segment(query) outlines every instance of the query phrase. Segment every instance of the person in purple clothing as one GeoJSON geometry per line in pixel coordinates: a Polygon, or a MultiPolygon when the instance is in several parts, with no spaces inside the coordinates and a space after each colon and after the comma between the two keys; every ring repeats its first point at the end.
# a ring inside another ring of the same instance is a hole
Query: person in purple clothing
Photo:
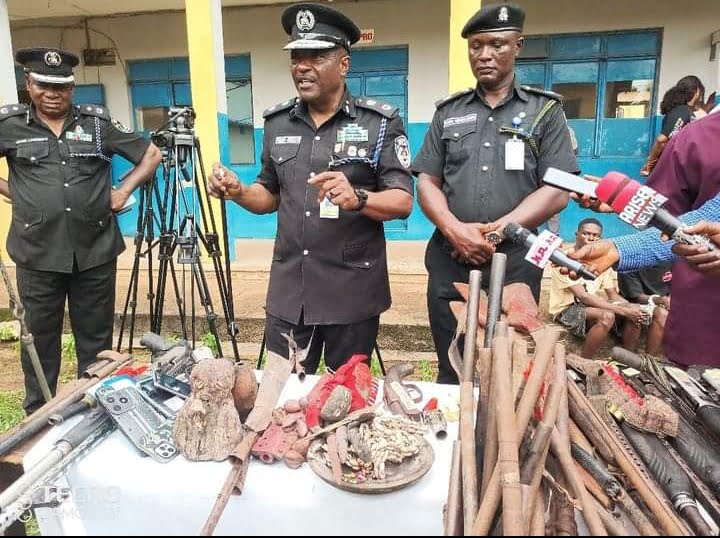
{"type": "MultiPolygon", "coordinates": [[[[720,153],[717,149],[720,138],[720,115],[712,114],[689,125],[670,141],[648,183],[650,187],[669,198],[664,207],[672,214],[680,214],[700,208],[707,202],[715,208],[720,190],[720,153]]],[[[699,364],[720,366],[720,331],[716,330],[715,314],[720,308],[720,280],[696,270],[686,260],[676,260],[673,266],[673,304],[666,326],[664,347],[668,357],[682,365],[699,364]]],[[[594,244],[591,249],[576,251],[571,257],[592,265],[597,270],[609,267],[623,258],[619,253],[643,233],[613,240],[612,244],[594,244]]],[[[636,245],[625,258],[625,264],[618,267],[619,271],[636,269],[644,263],[655,263],[651,252],[644,251],[636,245]]],[[[678,246],[679,252],[692,256],[714,254],[697,251],[687,251],[678,246]]],[[[717,216],[710,216],[700,211],[700,218],[718,220],[717,216]]],[[[654,237],[659,241],[660,232],[649,232],[654,237]]],[[[671,246],[665,247],[669,254],[671,246]]]]}

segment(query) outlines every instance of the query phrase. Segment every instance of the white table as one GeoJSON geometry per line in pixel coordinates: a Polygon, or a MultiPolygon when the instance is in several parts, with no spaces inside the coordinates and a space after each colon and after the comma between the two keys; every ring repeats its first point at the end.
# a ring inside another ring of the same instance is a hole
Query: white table
{"type": "MultiPolygon", "coordinates": [[[[140,455],[120,431],[115,431],[66,473],[57,485],[69,488],[72,498],[56,508],[39,508],[36,513],[42,535],[197,535],[207,518],[231,466],[228,462],[192,463],[179,456],[165,465],[140,455]]],[[[281,462],[268,466],[254,459],[249,467],[244,493],[230,499],[214,535],[442,535],[442,510],[447,496],[453,439],[457,439],[457,423],[449,423],[448,438],[440,442],[428,433],[435,455],[435,460],[431,470],[416,483],[396,492],[378,495],[348,493],[331,486],[315,475],[306,463],[300,470],[291,470],[281,462]]],[[[47,453],[51,445],[67,429],[80,421],[79,417],[50,431],[26,456],[24,463],[26,469],[47,453]]],[[[441,403],[457,401],[459,387],[418,382],[426,400],[435,395],[441,403]]],[[[317,379],[310,376],[302,383],[292,375],[279,402],[308,393],[317,379]]]]}

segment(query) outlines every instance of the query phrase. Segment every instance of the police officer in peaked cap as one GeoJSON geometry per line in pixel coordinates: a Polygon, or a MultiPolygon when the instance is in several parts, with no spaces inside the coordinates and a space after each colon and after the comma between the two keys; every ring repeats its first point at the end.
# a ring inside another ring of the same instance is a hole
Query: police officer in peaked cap
{"type": "Polygon", "coordinates": [[[300,348],[312,344],[305,367],[311,373],[317,368],[323,348],[326,365],[335,370],[355,354],[371,355],[377,335],[380,313],[390,308],[390,296],[383,221],[407,217],[412,207],[412,186],[409,145],[397,106],[371,98],[352,96],[345,83],[350,66],[350,48],[361,36],[356,24],[339,11],[325,5],[304,3],[291,6],[282,14],[282,25],[289,37],[290,71],[298,95],[266,110],[261,172],[253,185],[244,186],[230,170],[215,164],[209,190],[215,196],[233,200],[251,213],[279,213],[267,301],[266,339],[269,350],[288,357],[288,343],[282,335],[292,333],[300,348]]]}
{"type": "Polygon", "coordinates": [[[547,168],[552,166],[575,174],[578,169],[559,95],[523,85],[515,73],[515,60],[525,43],[522,34],[525,16],[522,9],[512,4],[501,3],[485,6],[469,19],[461,34],[467,39],[469,63],[477,82],[475,87],[459,92],[439,101],[423,145],[413,164],[413,171],[418,177],[418,195],[420,206],[436,228],[426,250],[426,266],[429,272],[427,299],[431,328],[439,360],[438,382],[457,383],[457,376],[449,364],[448,348],[456,328],[456,322],[450,310],[449,302],[462,299],[452,283],[468,281],[469,271],[476,268],[483,272],[482,282],[488,286],[491,255],[497,251],[508,255],[506,283],[522,282],[528,285],[538,300],[542,271],[525,261],[525,248],[505,242],[501,232],[507,223],[516,222],[532,230],[565,207],[569,196],[560,191],[542,184],[542,178],[547,168]]]}
{"type": "MultiPolygon", "coordinates": [[[[25,309],[25,319],[31,332],[51,390],[55,392],[61,361],[61,340],[65,303],[67,299],[77,355],[79,374],[94,362],[98,352],[111,348],[114,311],[116,256],[125,248],[114,214],[122,208],[132,191],[152,175],[160,161],[160,151],[149,142],[110,118],[106,107],[94,104],[73,104],[74,68],[80,60],[73,53],[54,48],[32,48],[17,51],[15,59],[24,69],[31,105],[13,104],[0,106],[0,157],[6,157],[9,167],[9,178],[0,180],[0,193],[12,202],[12,221],[7,242],[8,253],[16,264],[18,292],[25,309]],[[111,159],[116,153],[136,164],[119,189],[111,190],[111,159]]],[[[29,414],[43,404],[42,394],[25,349],[21,358],[25,377],[25,410],[29,414]]]]}

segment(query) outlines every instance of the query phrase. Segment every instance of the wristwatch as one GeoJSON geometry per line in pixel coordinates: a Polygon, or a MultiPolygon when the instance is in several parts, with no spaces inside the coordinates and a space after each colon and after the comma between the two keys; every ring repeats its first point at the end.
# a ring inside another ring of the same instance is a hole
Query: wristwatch
{"type": "Polygon", "coordinates": [[[352,211],[358,212],[364,209],[367,204],[368,198],[368,192],[363,189],[354,189],[355,194],[358,199],[358,205],[352,211]]]}

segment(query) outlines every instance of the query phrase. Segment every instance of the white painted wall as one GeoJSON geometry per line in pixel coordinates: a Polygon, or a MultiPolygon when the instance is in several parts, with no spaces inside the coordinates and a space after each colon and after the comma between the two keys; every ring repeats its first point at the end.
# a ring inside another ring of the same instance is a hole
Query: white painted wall
{"type": "Polygon", "coordinates": [[[682,77],[690,74],[697,75],[704,83],[708,94],[717,89],[719,81],[718,64],[710,61],[710,34],[720,28],[720,0],[695,0],[690,3],[673,0],[604,0],[515,0],[527,13],[525,29],[527,34],[571,33],[651,28],[664,28],[661,58],[658,103],[664,93],[682,77]]]}
{"type": "MultiPolygon", "coordinates": [[[[689,6],[674,0],[602,0],[515,0],[527,10],[526,34],[569,33],[623,29],[664,28],[660,83],[660,95],[682,76],[692,74],[699,75],[711,92],[719,81],[718,63],[709,61],[709,34],[720,27],[720,0],[696,0],[689,6]]],[[[362,29],[374,28],[376,32],[375,46],[409,45],[409,122],[429,122],[434,110],[434,102],[447,94],[447,77],[448,3],[443,0],[373,0],[360,3],[336,1],[335,6],[353,18],[362,29]]],[[[227,8],[223,10],[226,54],[251,53],[255,125],[262,125],[262,110],[286,99],[294,93],[289,76],[288,52],[281,50],[286,38],[279,21],[284,6],[259,6],[247,8],[227,8]]],[[[143,15],[90,19],[90,39],[93,47],[113,47],[109,38],[96,32],[102,32],[113,39],[123,60],[176,57],[188,55],[184,15],[178,12],[164,12],[143,15]]],[[[12,39],[15,49],[28,46],[62,46],[79,54],[85,46],[85,30],[82,22],[65,18],[12,22],[12,39]]],[[[77,83],[103,83],[113,116],[130,124],[130,105],[125,73],[120,65],[110,67],[77,69],[77,83]]]]}
{"type": "MultiPolygon", "coordinates": [[[[434,108],[433,103],[447,93],[447,64],[446,57],[447,25],[437,23],[448,19],[448,8],[445,2],[438,0],[379,0],[361,3],[337,3],[338,7],[351,17],[362,28],[374,28],[377,36],[372,46],[409,45],[409,122],[428,121],[434,108]]],[[[255,124],[261,127],[263,110],[294,95],[289,72],[289,53],[281,49],[288,39],[280,24],[280,17],[285,6],[259,6],[248,8],[223,9],[224,27],[224,45],[226,54],[251,53],[255,124]]],[[[188,55],[184,16],[178,12],[160,13],[89,20],[92,47],[112,47],[111,40],[97,32],[107,34],[115,42],[123,60],[176,57],[188,55]]],[[[16,48],[35,46],[61,46],[78,54],[85,48],[85,29],[80,21],[69,19],[48,19],[43,20],[16,22],[12,25],[13,43],[16,48]]],[[[108,104],[114,116],[130,124],[130,105],[125,73],[119,66],[79,68],[76,75],[78,83],[104,83],[108,104]]]]}

